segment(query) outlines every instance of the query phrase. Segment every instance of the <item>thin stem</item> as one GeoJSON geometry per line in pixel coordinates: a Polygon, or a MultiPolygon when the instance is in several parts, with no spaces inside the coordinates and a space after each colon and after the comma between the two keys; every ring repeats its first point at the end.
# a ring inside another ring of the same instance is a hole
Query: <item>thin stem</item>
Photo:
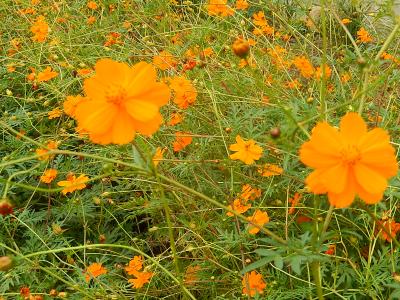
{"type": "Polygon", "coordinates": [[[321,119],[326,121],[327,117],[326,112],[327,108],[326,101],[326,86],[327,76],[326,72],[327,64],[327,47],[328,41],[327,43],[326,21],[326,9],[325,0],[321,0],[321,8],[322,42],[322,48],[323,46],[322,53],[322,61],[321,65],[322,71],[322,78],[320,88],[320,93],[321,119]]]}

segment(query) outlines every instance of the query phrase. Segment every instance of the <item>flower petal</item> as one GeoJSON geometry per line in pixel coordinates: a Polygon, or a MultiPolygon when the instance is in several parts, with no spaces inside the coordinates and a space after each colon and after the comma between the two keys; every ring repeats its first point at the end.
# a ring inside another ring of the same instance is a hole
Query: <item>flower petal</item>
{"type": "Polygon", "coordinates": [[[387,185],[387,180],[381,175],[377,172],[370,168],[360,163],[359,163],[354,166],[354,169],[357,183],[368,193],[372,194],[376,194],[381,193],[386,189],[387,185]]]}
{"type": "Polygon", "coordinates": [[[114,121],[114,118],[117,112],[117,110],[114,105],[103,102],[87,101],[80,103],[76,109],[76,113],[75,113],[78,124],[79,127],[89,131],[90,133],[99,134],[103,133],[110,129],[114,121]]]}
{"type": "Polygon", "coordinates": [[[331,126],[326,122],[320,122],[313,128],[310,142],[314,148],[318,149],[318,151],[324,154],[335,155],[341,150],[343,142],[338,130],[331,126]]]}
{"type": "Polygon", "coordinates": [[[132,141],[135,135],[135,131],[133,123],[134,122],[132,118],[126,113],[122,112],[124,113],[119,113],[115,119],[112,130],[112,142],[116,144],[126,144],[132,141]]]}
{"type": "Polygon", "coordinates": [[[320,180],[321,180],[323,184],[329,192],[336,194],[342,193],[345,188],[347,184],[348,176],[348,166],[340,163],[330,168],[329,168],[322,172],[320,180]]]}
{"type": "Polygon", "coordinates": [[[154,117],[154,118],[146,122],[142,122],[137,120],[135,120],[134,125],[135,131],[147,136],[151,135],[157,131],[163,122],[163,119],[160,113],[157,113],[154,117]]]}
{"type": "Polygon", "coordinates": [[[332,166],[338,163],[339,158],[337,155],[333,155],[319,152],[313,145],[311,142],[306,142],[301,146],[299,155],[301,162],[302,162],[306,165],[312,168],[324,168],[332,166]]]}
{"type": "Polygon", "coordinates": [[[146,122],[154,118],[159,112],[159,107],[152,103],[143,101],[129,101],[125,103],[125,106],[128,114],[133,118],[142,122],[146,122]]]}
{"type": "Polygon", "coordinates": [[[359,114],[354,112],[349,112],[341,119],[340,126],[340,132],[344,139],[348,142],[352,144],[357,143],[367,132],[367,126],[366,124],[359,114]]]}

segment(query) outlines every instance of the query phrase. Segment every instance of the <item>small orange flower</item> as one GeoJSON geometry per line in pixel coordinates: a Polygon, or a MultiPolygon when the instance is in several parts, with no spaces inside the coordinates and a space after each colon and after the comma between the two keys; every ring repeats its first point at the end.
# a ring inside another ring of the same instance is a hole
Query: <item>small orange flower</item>
{"type": "Polygon", "coordinates": [[[266,289],[266,284],[263,279],[261,274],[260,274],[255,271],[251,271],[250,273],[246,273],[243,278],[242,283],[243,291],[242,289],[243,294],[253,297],[257,294],[263,294],[265,287],[266,289]]]}
{"type": "Polygon", "coordinates": [[[239,199],[244,199],[245,201],[250,200],[254,200],[260,197],[261,195],[261,189],[254,188],[250,185],[248,184],[246,184],[242,186],[242,191],[239,197],[241,198],[239,199]]]}
{"type": "Polygon", "coordinates": [[[155,68],[147,63],[141,62],[131,67],[124,63],[117,62],[110,59],[100,59],[95,66],[95,75],[84,81],[84,90],[87,97],[86,101],[78,101],[74,115],[78,123],[79,128],[89,133],[90,141],[101,144],[125,144],[131,142],[137,132],[146,135],[150,135],[156,132],[162,123],[163,119],[159,111],[160,107],[168,103],[170,96],[170,90],[167,85],[156,81],[157,76],[155,68]]]}
{"type": "Polygon", "coordinates": [[[47,160],[54,157],[52,156],[54,155],[44,155],[50,150],[54,150],[58,148],[58,142],[53,141],[49,141],[46,145],[46,149],[39,148],[35,150],[35,152],[37,155],[41,155],[38,158],[38,160],[47,160]]]}
{"type": "Polygon", "coordinates": [[[103,264],[101,263],[93,263],[86,269],[85,274],[86,272],[85,278],[86,282],[89,282],[91,278],[95,278],[99,276],[107,273],[107,269],[101,265],[103,264]]]}
{"type": "Polygon", "coordinates": [[[336,246],[335,244],[331,244],[330,246],[329,244],[328,251],[327,249],[324,253],[328,255],[334,255],[336,251],[336,246]]]}
{"type": "Polygon", "coordinates": [[[203,50],[201,53],[202,57],[204,58],[211,57],[214,53],[213,49],[210,47],[208,47],[204,49],[203,50]]]}
{"type": "Polygon", "coordinates": [[[263,150],[260,146],[256,145],[256,143],[253,139],[247,140],[243,140],[239,135],[236,136],[236,142],[238,143],[230,145],[229,150],[237,152],[235,153],[230,155],[231,160],[240,160],[246,164],[248,165],[252,164],[262,156],[263,150]]]}
{"type": "Polygon", "coordinates": [[[125,267],[125,271],[126,271],[128,275],[136,275],[143,267],[143,257],[141,256],[134,256],[132,260],[130,260],[128,265],[129,266],[125,267]]]}
{"type": "Polygon", "coordinates": [[[47,169],[40,178],[40,180],[41,182],[49,184],[50,183],[56,178],[58,171],[55,169],[47,169]]]}
{"type": "Polygon", "coordinates": [[[87,6],[89,9],[96,10],[98,7],[97,3],[94,1],[89,1],[87,4],[87,6]]]}
{"type": "Polygon", "coordinates": [[[0,215],[5,216],[6,216],[13,213],[13,205],[6,199],[2,199],[4,200],[0,200],[0,215]]]}
{"type": "MultiPolygon", "coordinates": [[[[243,214],[244,213],[250,209],[252,205],[251,204],[247,204],[246,201],[245,201],[241,199],[235,199],[232,204],[228,205],[229,208],[233,210],[237,213],[239,214],[243,214]]],[[[226,214],[227,216],[232,217],[235,215],[231,212],[229,210],[226,214]]]]}
{"type": "Polygon", "coordinates": [[[301,197],[301,194],[300,194],[296,192],[293,197],[294,198],[290,198],[289,201],[290,205],[291,205],[288,211],[289,216],[290,215],[293,214],[300,201],[301,197]]]}
{"type": "Polygon", "coordinates": [[[39,16],[36,20],[34,24],[32,25],[30,29],[31,31],[34,35],[32,38],[33,41],[42,42],[44,42],[46,39],[50,30],[48,25],[46,21],[44,16],[39,16]]]}
{"type": "Polygon", "coordinates": [[[37,77],[37,81],[39,82],[43,82],[48,81],[58,76],[58,73],[54,71],[53,72],[51,67],[46,67],[43,71],[38,73],[37,77]]]}
{"type": "Polygon", "coordinates": [[[283,173],[283,169],[280,167],[274,164],[270,164],[268,163],[263,166],[259,168],[258,167],[258,172],[261,176],[265,177],[276,176],[280,175],[283,173]]]}
{"type": "Polygon", "coordinates": [[[93,69],[83,68],[82,69],[78,69],[77,71],[77,75],[81,76],[82,77],[86,76],[94,72],[94,70],[93,69]]]}
{"type": "Polygon", "coordinates": [[[48,112],[48,119],[52,119],[59,118],[62,114],[62,110],[58,108],[53,109],[52,111],[48,112]]]}
{"type": "Polygon", "coordinates": [[[82,174],[78,177],[72,174],[67,175],[67,180],[58,182],[57,185],[63,187],[62,193],[65,195],[68,193],[71,193],[77,190],[81,190],[85,188],[86,184],[89,180],[89,179],[86,175],[82,174]]]}
{"type": "Polygon", "coordinates": [[[234,11],[231,7],[227,5],[227,0],[209,0],[208,5],[207,3],[206,8],[207,10],[209,15],[214,16],[218,16],[225,17],[234,15],[234,11]]]}
{"type": "Polygon", "coordinates": [[[122,44],[122,41],[120,40],[121,34],[116,32],[111,32],[106,36],[106,40],[104,44],[105,47],[108,47],[117,44],[122,44]]]}
{"type": "Polygon", "coordinates": [[[161,51],[159,54],[153,57],[153,64],[159,69],[164,71],[173,68],[175,68],[177,64],[177,61],[172,54],[171,54],[167,51],[161,51]]]}
{"type": "Polygon", "coordinates": [[[176,132],[175,135],[176,136],[175,140],[173,144],[173,148],[174,152],[178,152],[182,150],[192,143],[192,138],[188,133],[180,132],[176,132]]]}
{"type": "Polygon", "coordinates": [[[376,229],[380,232],[381,236],[382,239],[388,241],[388,242],[392,242],[392,238],[396,238],[397,233],[400,232],[400,223],[396,223],[395,220],[391,219],[387,219],[389,220],[379,220],[378,223],[380,226],[376,229]],[[384,231],[381,227],[385,228],[389,233],[390,231],[390,235],[384,231]]]}
{"type": "Polygon", "coordinates": [[[249,6],[248,2],[246,1],[248,0],[237,0],[235,4],[235,8],[238,10],[246,10],[249,6]]]}
{"type": "Polygon", "coordinates": [[[308,78],[312,77],[314,73],[314,68],[310,61],[304,56],[299,56],[301,57],[297,57],[293,60],[293,64],[301,74],[303,77],[308,78]]]}
{"type": "MultiPolygon", "coordinates": [[[[322,78],[323,74],[323,70],[321,66],[319,68],[318,66],[315,72],[315,76],[317,80],[323,79],[322,78]]],[[[327,79],[331,77],[332,72],[331,68],[327,65],[326,64],[324,69],[325,73],[325,78],[327,79]]]]}
{"type": "Polygon", "coordinates": [[[340,79],[342,83],[344,83],[348,82],[351,78],[351,77],[350,73],[346,72],[341,76],[341,77],[340,79]]]}
{"type": "Polygon", "coordinates": [[[166,148],[162,148],[158,147],[156,150],[156,151],[152,159],[154,166],[158,166],[158,165],[163,159],[164,152],[166,151],[166,148]]]}
{"type": "Polygon", "coordinates": [[[144,284],[148,283],[154,274],[153,272],[137,272],[139,273],[135,274],[136,278],[129,279],[128,282],[133,284],[133,287],[137,289],[138,289],[144,286],[144,284]]]}
{"type": "Polygon", "coordinates": [[[201,270],[201,266],[197,265],[193,266],[189,266],[186,270],[185,272],[184,281],[185,285],[193,285],[197,282],[199,281],[198,275],[197,273],[201,270]]]}
{"type": "Polygon", "coordinates": [[[191,81],[187,79],[183,76],[175,76],[177,77],[170,78],[170,87],[171,89],[174,93],[174,97],[173,101],[181,108],[184,109],[191,105],[196,101],[197,95],[197,91],[191,81]]]}
{"type": "Polygon", "coordinates": [[[394,147],[390,145],[390,137],[385,130],[378,128],[368,131],[366,124],[358,113],[350,112],[342,118],[339,130],[331,126],[326,122],[320,122],[313,129],[310,141],[303,144],[300,150],[300,160],[306,165],[315,170],[306,178],[306,183],[310,191],[316,194],[328,194],[329,202],[336,207],[340,208],[349,206],[357,195],[368,204],[374,204],[380,201],[387,186],[387,179],[397,174],[398,168],[394,147]]]}
{"type": "Polygon", "coordinates": [[[95,23],[96,19],[94,16],[90,16],[89,18],[88,16],[87,23],[89,25],[91,25],[95,23]]]}
{"type": "MultiPolygon", "coordinates": [[[[256,225],[262,226],[267,223],[269,222],[269,217],[267,213],[260,210],[256,210],[252,216],[247,218],[247,220],[256,225]]],[[[249,227],[248,232],[251,234],[256,234],[261,230],[257,227],[255,227],[255,226],[250,224],[249,227]]]]}
{"type": "Polygon", "coordinates": [[[373,41],[373,39],[367,30],[363,27],[361,27],[357,32],[357,42],[360,43],[369,43],[373,41]]]}
{"type": "Polygon", "coordinates": [[[352,22],[350,19],[346,18],[342,19],[341,22],[345,25],[346,25],[352,22]]]}
{"type": "Polygon", "coordinates": [[[172,126],[174,126],[182,122],[183,118],[182,114],[181,114],[178,112],[174,112],[173,114],[172,112],[170,119],[167,124],[167,125],[172,126]]]}

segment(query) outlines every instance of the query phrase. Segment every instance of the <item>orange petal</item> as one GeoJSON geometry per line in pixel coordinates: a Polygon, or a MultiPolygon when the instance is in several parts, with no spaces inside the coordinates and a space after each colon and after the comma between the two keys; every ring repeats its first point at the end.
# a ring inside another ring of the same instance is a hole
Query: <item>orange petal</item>
{"type": "Polygon", "coordinates": [[[342,193],[336,194],[332,193],[328,193],[328,199],[331,205],[335,206],[337,208],[342,208],[350,206],[353,201],[354,201],[355,195],[356,195],[354,190],[350,188],[346,188],[342,193]]]}
{"type": "Polygon", "coordinates": [[[396,175],[398,171],[398,165],[396,160],[395,151],[393,147],[388,145],[382,148],[367,152],[362,154],[362,158],[360,162],[365,165],[379,173],[386,178],[389,178],[396,175]]]}
{"type": "Polygon", "coordinates": [[[135,131],[133,123],[135,122],[133,120],[127,113],[123,112],[117,115],[114,122],[112,130],[112,142],[115,144],[126,144],[132,141],[135,135],[135,131]]]}
{"type": "Polygon", "coordinates": [[[376,172],[372,169],[360,163],[359,163],[354,166],[354,170],[357,183],[367,192],[371,194],[377,194],[382,193],[386,189],[387,185],[387,180],[383,176],[376,172]]]}
{"type": "Polygon", "coordinates": [[[94,78],[85,79],[83,88],[85,93],[90,99],[90,100],[99,101],[106,101],[106,93],[105,89],[107,85],[105,85],[101,82],[99,82],[96,78],[92,77],[94,78]]]}
{"type": "Polygon", "coordinates": [[[106,58],[107,59],[102,59],[98,60],[95,66],[95,70],[96,74],[93,77],[100,81],[104,85],[109,85],[110,83],[114,83],[123,84],[124,80],[128,79],[128,74],[130,70],[129,66],[124,63],[114,61],[106,58]]]}
{"type": "Polygon", "coordinates": [[[315,194],[323,194],[327,192],[327,190],[325,186],[323,184],[320,179],[321,177],[321,173],[324,171],[319,170],[315,170],[315,171],[308,175],[308,176],[305,181],[309,189],[315,194]]]}
{"type": "MultiPolygon", "coordinates": [[[[165,83],[154,82],[149,84],[147,88],[144,88],[140,91],[139,88],[133,89],[129,92],[130,97],[136,101],[140,101],[152,103],[158,106],[166,105],[169,101],[171,94],[169,87],[165,83]]],[[[141,89],[144,85],[140,85],[141,89]]]]}
{"type": "Polygon", "coordinates": [[[382,200],[383,196],[383,192],[374,194],[369,193],[359,185],[356,186],[358,196],[365,202],[368,204],[375,204],[382,200]]]}
{"type": "Polygon", "coordinates": [[[348,166],[340,163],[322,172],[320,180],[321,180],[323,184],[329,192],[336,194],[342,193],[344,190],[347,184],[348,176],[348,166]]]}
{"type": "Polygon", "coordinates": [[[300,160],[306,165],[312,168],[322,168],[329,167],[338,163],[338,157],[333,155],[321,153],[315,148],[311,142],[306,142],[301,146],[300,151],[300,160]]]}
{"type": "Polygon", "coordinates": [[[390,137],[386,131],[380,128],[375,128],[366,134],[359,140],[358,145],[360,149],[363,149],[363,153],[376,150],[378,148],[384,147],[390,144],[390,137]]]}
{"type": "Polygon", "coordinates": [[[354,144],[355,143],[367,133],[367,128],[366,124],[359,114],[354,112],[349,112],[341,119],[340,126],[340,131],[341,135],[345,138],[347,142],[354,144]]]}
{"type": "Polygon", "coordinates": [[[341,150],[343,142],[341,137],[339,134],[338,130],[329,125],[327,122],[320,122],[313,128],[310,142],[314,148],[318,149],[318,151],[324,154],[335,155],[341,150]]]}
{"type": "Polygon", "coordinates": [[[139,90],[143,90],[143,87],[151,85],[156,81],[157,77],[156,69],[151,64],[144,62],[140,62],[131,67],[128,75],[128,79],[127,90],[130,91],[135,90],[133,89],[139,88],[139,90]]]}
{"type": "Polygon", "coordinates": [[[144,135],[151,135],[157,131],[163,122],[163,119],[160,113],[157,113],[154,118],[150,120],[147,122],[143,122],[136,120],[134,121],[134,125],[135,131],[136,131],[144,135]]]}
{"type": "Polygon", "coordinates": [[[76,118],[78,122],[79,127],[83,128],[91,133],[100,134],[106,132],[112,126],[117,110],[114,105],[106,103],[102,103],[90,101],[86,101],[79,104],[76,110],[76,118]]]}
{"type": "Polygon", "coordinates": [[[159,107],[152,103],[143,101],[130,101],[125,104],[127,111],[128,114],[133,118],[142,122],[147,122],[155,117],[155,115],[159,113],[159,107]]]}

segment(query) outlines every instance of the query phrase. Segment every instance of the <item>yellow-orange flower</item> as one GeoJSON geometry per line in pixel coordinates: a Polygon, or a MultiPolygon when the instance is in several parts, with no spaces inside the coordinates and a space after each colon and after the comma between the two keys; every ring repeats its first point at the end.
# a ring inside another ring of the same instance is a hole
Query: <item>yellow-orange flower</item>
{"type": "Polygon", "coordinates": [[[234,11],[231,7],[227,5],[227,0],[209,0],[208,5],[207,3],[206,8],[207,10],[209,15],[214,16],[219,16],[223,17],[230,16],[234,15],[234,11]]]}
{"type": "Polygon", "coordinates": [[[175,134],[176,138],[173,144],[173,148],[174,152],[178,152],[182,150],[192,143],[192,138],[190,135],[190,134],[182,132],[176,132],[175,134]]]}
{"type": "Polygon", "coordinates": [[[37,81],[39,82],[43,82],[48,81],[58,76],[58,73],[54,71],[53,71],[51,67],[46,67],[43,71],[38,73],[37,77],[37,81]]]}
{"type": "Polygon", "coordinates": [[[387,179],[397,174],[398,168],[394,149],[390,144],[390,138],[387,132],[379,127],[368,131],[367,126],[359,114],[351,112],[346,114],[341,121],[339,130],[331,126],[326,122],[320,122],[313,129],[310,141],[303,144],[300,150],[300,159],[306,165],[315,169],[306,179],[306,183],[311,192],[318,194],[328,194],[329,202],[336,207],[348,207],[357,195],[368,204],[373,204],[380,201],[387,186],[387,179]]]}
{"type": "Polygon", "coordinates": [[[178,112],[173,112],[171,115],[170,119],[167,124],[167,125],[172,126],[174,126],[182,122],[183,118],[182,114],[178,112]]]}
{"type": "Polygon", "coordinates": [[[261,176],[266,177],[281,175],[283,173],[283,169],[280,167],[276,165],[267,163],[263,166],[259,168],[258,167],[258,172],[261,176]]]}
{"type": "Polygon", "coordinates": [[[173,68],[177,65],[177,61],[173,56],[172,54],[167,51],[161,51],[159,54],[153,57],[153,64],[158,68],[161,70],[167,70],[173,68]]]}
{"type": "Polygon", "coordinates": [[[381,234],[381,238],[389,242],[391,242],[393,238],[396,238],[397,233],[400,232],[400,223],[396,223],[395,220],[391,219],[387,219],[389,220],[379,220],[378,223],[380,226],[381,227],[377,228],[381,234]],[[390,234],[390,235],[383,230],[382,228],[385,228],[390,234]]]}
{"type": "Polygon", "coordinates": [[[253,272],[247,273],[245,274],[243,278],[242,283],[243,291],[242,289],[243,294],[253,297],[257,294],[263,294],[265,287],[266,289],[266,284],[263,279],[261,274],[257,273],[256,271],[251,271],[253,272]]]}
{"type": "Polygon", "coordinates": [[[148,283],[154,274],[153,272],[137,272],[139,273],[135,274],[136,278],[129,279],[128,282],[133,284],[133,287],[137,289],[141,288],[144,284],[148,283]]]}
{"type": "Polygon", "coordinates": [[[110,59],[100,59],[95,66],[95,75],[84,81],[84,90],[88,100],[78,102],[74,115],[78,123],[79,128],[89,133],[91,141],[101,144],[125,144],[131,142],[137,132],[146,135],[150,135],[156,132],[162,123],[163,119],[159,111],[160,107],[168,103],[170,96],[170,90],[167,85],[156,81],[157,76],[155,68],[147,63],[141,62],[131,67],[124,63],[117,62],[110,59]]]}
{"type": "Polygon", "coordinates": [[[98,7],[97,3],[94,1],[89,1],[87,4],[87,6],[89,9],[96,10],[98,7]]]}
{"type": "Polygon", "coordinates": [[[158,165],[163,159],[164,152],[166,151],[166,148],[162,148],[158,147],[156,150],[156,151],[152,159],[154,166],[158,166],[158,165]]]}
{"type": "MultiPolygon", "coordinates": [[[[263,226],[265,224],[269,222],[269,217],[267,213],[260,210],[256,210],[252,216],[247,218],[251,223],[259,226],[263,226]]],[[[259,228],[255,226],[250,224],[249,227],[248,232],[251,234],[257,234],[260,230],[259,228]]]]}
{"type": "Polygon", "coordinates": [[[89,179],[86,175],[82,174],[78,177],[72,174],[71,174],[67,176],[67,180],[58,182],[57,185],[63,187],[62,193],[65,195],[68,193],[71,193],[77,190],[81,190],[85,188],[86,184],[89,180],[89,179]]]}
{"type": "MultiPolygon", "coordinates": [[[[323,75],[323,69],[320,65],[320,67],[317,67],[316,71],[315,69],[315,76],[317,80],[322,79],[323,75]]],[[[327,65],[326,64],[324,68],[325,74],[325,78],[327,79],[331,77],[332,72],[331,68],[327,65]]]]}
{"type": "Polygon", "coordinates": [[[136,275],[143,267],[143,257],[141,256],[134,256],[132,260],[130,260],[128,266],[125,267],[125,271],[126,271],[128,275],[136,275]]]}
{"type": "Polygon", "coordinates": [[[357,42],[362,43],[368,43],[373,41],[373,39],[367,30],[363,27],[361,27],[357,32],[357,42]]]}
{"type": "Polygon", "coordinates": [[[56,178],[58,171],[55,169],[47,169],[40,178],[40,180],[41,182],[49,184],[50,183],[56,178]]]}
{"type": "Polygon", "coordinates": [[[342,19],[341,22],[345,25],[346,25],[352,22],[350,19],[346,18],[342,19]]]}
{"type": "Polygon", "coordinates": [[[52,156],[54,155],[46,155],[47,152],[49,152],[49,150],[54,150],[58,148],[58,142],[53,141],[49,141],[46,145],[46,149],[40,148],[36,149],[35,152],[38,156],[39,154],[38,160],[47,160],[54,157],[52,156]]]}
{"type": "Polygon", "coordinates": [[[197,97],[197,91],[191,81],[187,79],[183,76],[175,76],[177,77],[170,78],[170,86],[171,90],[174,92],[174,98],[173,100],[180,108],[184,109],[193,104],[195,101],[197,97]]]}
{"type": "Polygon", "coordinates": [[[296,57],[293,61],[293,65],[296,67],[303,77],[308,78],[312,77],[312,76],[314,73],[314,68],[310,61],[304,56],[299,56],[301,57],[296,57]]]}
{"type": "Polygon", "coordinates": [[[49,27],[46,21],[44,16],[39,16],[36,20],[34,24],[32,25],[30,29],[31,31],[34,35],[32,38],[33,41],[42,42],[44,42],[46,39],[48,35],[49,31],[49,27]]]}
{"type": "Polygon", "coordinates": [[[248,165],[252,164],[262,156],[263,150],[260,146],[256,145],[256,143],[253,139],[247,140],[243,140],[239,135],[237,136],[236,137],[236,142],[238,143],[230,145],[229,149],[236,152],[236,153],[230,155],[231,160],[240,160],[246,164],[248,165]]]}
{"type": "Polygon", "coordinates": [[[99,276],[107,273],[107,269],[101,265],[103,264],[101,263],[93,263],[86,269],[85,274],[86,272],[85,278],[86,282],[89,282],[91,278],[95,278],[99,276]]]}
{"type": "MultiPolygon", "coordinates": [[[[232,204],[228,205],[228,207],[236,212],[236,213],[241,214],[242,214],[251,208],[251,204],[247,204],[247,201],[240,199],[235,199],[232,204]]],[[[231,212],[229,210],[226,214],[226,215],[231,217],[235,215],[231,212]]]]}
{"type": "Polygon", "coordinates": [[[235,4],[235,8],[239,10],[246,10],[249,6],[248,2],[246,1],[248,0],[237,0],[235,4]]]}
{"type": "Polygon", "coordinates": [[[54,109],[49,112],[48,113],[48,119],[54,119],[60,117],[62,114],[62,110],[58,108],[56,108],[54,109]]]}

